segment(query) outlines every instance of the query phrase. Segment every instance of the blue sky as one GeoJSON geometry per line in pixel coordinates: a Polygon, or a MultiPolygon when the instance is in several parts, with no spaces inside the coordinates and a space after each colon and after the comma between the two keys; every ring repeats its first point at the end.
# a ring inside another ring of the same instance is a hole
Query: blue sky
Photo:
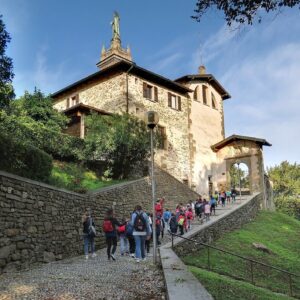
{"type": "Polygon", "coordinates": [[[95,64],[99,61],[102,44],[108,46],[111,38],[111,29],[110,25],[114,9],[119,12],[121,19],[121,36],[123,46],[130,45],[134,61],[140,66],[172,79],[188,74],[196,73],[199,65],[203,63],[207,67],[207,72],[213,74],[233,97],[224,102],[226,135],[237,134],[253,136],[267,139],[274,146],[264,148],[266,166],[271,166],[286,160],[299,163],[300,135],[300,13],[298,9],[285,10],[277,15],[266,15],[261,24],[234,30],[226,27],[220,12],[210,11],[199,24],[191,18],[196,0],[175,1],[171,0],[158,1],[122,0],[101,1],[97,0],[54,0],[50,1],[32,0],[0,0],[0,13],[12,38],[7,54],[13,58],[15,75],[14,86],[18,96],[23,94],[24,90],[32,91],[36,86],[46,93],[54,92],[78,79],[97,71],[95,64]]]}

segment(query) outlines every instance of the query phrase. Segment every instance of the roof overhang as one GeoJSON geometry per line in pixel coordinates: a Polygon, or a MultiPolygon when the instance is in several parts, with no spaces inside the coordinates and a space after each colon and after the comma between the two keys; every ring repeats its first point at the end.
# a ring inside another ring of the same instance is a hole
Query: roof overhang
{"type": "Polygon", "coordinates": [[[68,116],[72,115],[79,112],[82,113],[91,114],[89,113],[95,112],[99,114],[106,115],[112,115],[112,113],[106,111],[90,106],[86,105],[82,103],[80,103],[64,110],[61,112],[68,116]]]}
{"type": "Polygon", "coordinates": [[[197,74],[193,75],[187,75],[174,80],[174,81],[179,83],[183,83],[183,84],[188,82],[199,81],[206,82],[212,85],[215,89],[221,96],[223,100],[225,100],[231,98],[231,96],[215,78],[213,75],[209,74],[197,74]]]}
{"type": "Polygon", "coordinates": [[[211,147],[214,152],[216,152],[223,148],[229,144],[236,141],[249,141],[254,142],[260,146],[260,147],[265,146],[272,146],[272,144],[271,144],[264,139],[253,137],[237,135],[231,135],[225,139],[211,146],[211,147]]]}
{"type": "Polygon", "coordinates": [[[138,66],[134,63],[122,60],[122,61],[116,63],[104,69],[90,75],[52,94],[51,97],[55,100],[59,97],[66,93],[70,93],[73,90],[79,87],[88,83],[107,78],[109,76],[117,75],[117,74],[130,72],[130,73],[138,76],[146,80],[163,86],[171,90],[184,95],[193,91],[181,84],[173,81],[169,79],[147,70],[138,66]]]}

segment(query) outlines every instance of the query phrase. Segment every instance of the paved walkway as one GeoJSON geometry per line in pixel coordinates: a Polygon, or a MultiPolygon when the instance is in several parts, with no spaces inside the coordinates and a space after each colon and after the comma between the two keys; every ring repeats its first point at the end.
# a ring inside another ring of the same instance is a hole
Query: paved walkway
{"type": "MultiPolygon", "coordinates": [[[[97,252],[97,257],[86,261],[83,256],[63,260],[45,264],[28,271],[23,271],[15,273],[9,273],[0,275],[0,300],[25,299],[53,300],[94,299],[100,300],[117,299],[166,299],[164,282],[162,270],[153,266],[152,261],[152,257],[148,257],[146,262],[137,263],[131,258],[127,256],[121,257],[118,253],[116,262],[107,261],[105,248],[97,252]]],[[[217,207],[217,215],[224,213],[233,207],[233,205],[229,205],[224,208],[217,207]]],[[[170,237],[167,233],[162,242],[164,244],[170,241],[170,237]]],[[[194,221],[193,228],[201,226],[198,221],[194,221]]]]}

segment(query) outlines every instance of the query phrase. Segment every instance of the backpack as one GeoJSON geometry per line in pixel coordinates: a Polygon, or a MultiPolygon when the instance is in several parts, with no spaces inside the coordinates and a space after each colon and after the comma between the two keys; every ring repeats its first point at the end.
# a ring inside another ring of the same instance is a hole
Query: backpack
{"type": "Polygon", "coordinates": [[[119,226],[118,229],[118,233],[125,233],[126,227],[125,225],[121,225],[123,226],[119,226]]]}
{"type": "Polygon", "coordinates": [[[182,226],[184,223],[184,218],[180,218],[178,221],[178,225],[182,226]]]}
{"type": "Polygon", "coordinates": [[[107,219],[103,221],[103,225],[102,227],[104,232],[106,233],[114,231],[113,225],[111,220],[109,219],[107,219]]]}
{"type": "Polygon", "coordinates": [[[131,223],[129,221],[126,226],[126,236],[132,236],[133,232],[133,227],[131,223]]]}
{"type": "Polygon", "coordinates": [[[96,235],[96,230],[92,223],[93,222],[91,217],[90,216],[89,220],[88,235],[91,237],[95,237],[96,235]]]}
{"type": "Polygon", "coordinates": [[[136,213],[136,216],[134,222],[134,227],[135,231],[142,232],[146,230],[146,221],[143,215],[143,213],[136,213]]]}

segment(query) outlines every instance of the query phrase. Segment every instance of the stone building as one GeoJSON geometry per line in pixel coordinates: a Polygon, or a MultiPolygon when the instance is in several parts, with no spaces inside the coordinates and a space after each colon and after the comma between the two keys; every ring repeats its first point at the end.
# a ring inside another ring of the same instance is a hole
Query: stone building
{"type": "MultiPolygon", "coordinates": [[[[198,192],[206,194],[213,189],[221,188],[227,184],[229,179],[227,175],[229,165],[225,162],[231,157],[224,148],[239,146],[241,141],[244,145],[248,137],[239,140],[234,138],[234,146],[230,138],[228,143],[222,144],[225,138],[223,101],[230,98],[230,95],[212,74],[207,74],[204,66],[200,66],[197,74],[186,75],[175,80],[169,79],[145,69],[133,62],[130,49],[124,49],[121,44],[119,25],[119,17],[116,13],[112,24],[113,34],[109,50],[102,47],[100,60],[97,64],[98,71],[52,94],[55,108],[64,112],[72,118],[67,132],[84,138],[85,130],[84,119],[87,114],[93,111],[103,114],[126,112],[143,118],[145,112],[151,110],[158,112],[159,116],[159,124],[157,129],[164,137],[164,141],[155,154],[155,160],[158,165],[179,180],[185,183],[198,192]]],[[[251,138],[247,145],[260,151],[263,145],[270,145],[265,141],[251,138]]],[[[255,161],[256,167],[250,166],[251,160],[244,160],[250,171],[261,167],[263,163],[261,154],[259,162],[255,161]]],[[[257,155],[252,150],[244,155],[257,155]]],[[[260,185],[258,189],[262,188],[261,178],[259,178],[260,185]]],[[[256,184],[252,191],[258,190],[256,184]]]]}

